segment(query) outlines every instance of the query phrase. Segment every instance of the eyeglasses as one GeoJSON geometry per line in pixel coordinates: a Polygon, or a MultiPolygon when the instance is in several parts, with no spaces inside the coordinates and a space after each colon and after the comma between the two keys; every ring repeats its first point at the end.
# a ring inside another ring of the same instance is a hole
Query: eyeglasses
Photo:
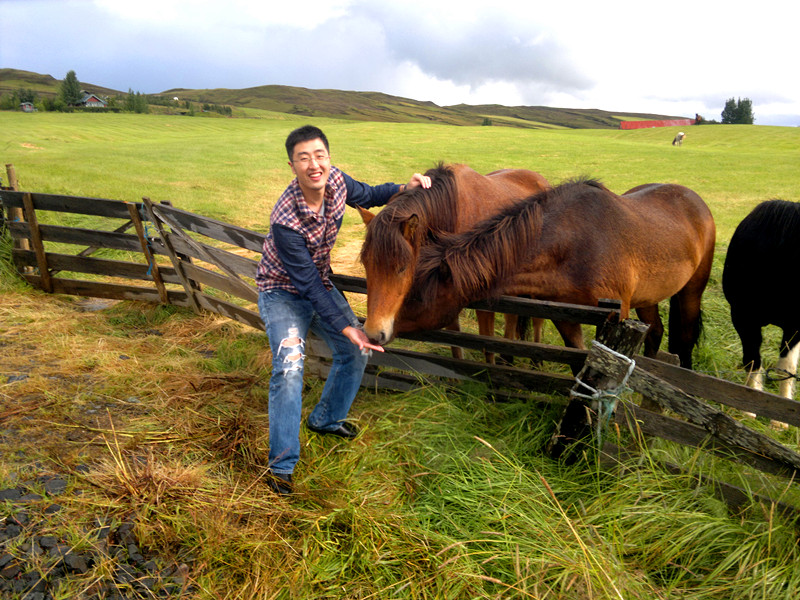
{"type": "Polygon", "coordinates": [[[330,156],[326,154],[320,153],[312,155],[302,155],[297,159],[292,161],[293,163],[301,165],[305,167],[311,164],[312,160],[319,164],[330,160],[330,156]]]}

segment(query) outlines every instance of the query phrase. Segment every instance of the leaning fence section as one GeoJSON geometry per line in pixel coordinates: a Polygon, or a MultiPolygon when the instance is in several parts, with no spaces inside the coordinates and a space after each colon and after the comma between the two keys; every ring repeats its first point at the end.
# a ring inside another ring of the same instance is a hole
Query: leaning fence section
{"type": "MultiPolygon", "coordinates": [[[[619,304],[590,307],[505,297],[474,304],[473,308],[560,321],[572,321],[596,328],[595,342],[589,351],[443,330],[404,335],[407,342],[424,342],[424,351],[393,346],[371,356],[364,384],[374,388],[406,390],[426,382],[480,381],[495,398],[543,392],[563,404],[564,413],[549,448],[553,456],[562,457],[596,442],[604,418],[632,431],[635,439],[656,437],[709,452],[793,482],[800,473],[800,455],[724,413],[724,405],[800,427],[800,403],[638,355],[646,328],[636,321],[620,321],[619,304]],[[452,358],[449,351],[452,346],[524,359],[527,367],[482,362],[452,358]],[[643,398],[637,403],[612,395],[610,411],[608,390],[618,390],[623,382],[643,398]],[[556,365],[547,372],[531,365],[556,365]]],[[[182,210],[164,202],[128,202],[1,189],[0,200],[14,244],[12,257],[22,278],[46,292],[169,304],[220,314],[261,331],[254,278],[265,235],[182,210]]],[[[308,346],[308,370],[323,377],[330,365],[328,346],[312,339],[308,346]]],[[[335,284],[345,293],[366,294],[363,278],[334,274],[335,284]]],[[[712,482],[730,504],[741,503],[749,494],[728,484],[712,482]]],[[[625,450],[604,445],[605,456],[620,456],[625,450]]]]}
{"type": "Polygon", "coordinates": [[[264,235],[180,210],[167,203],[154,203],[146,199],[138,203],[3,190],[2,197],[5,208],[20,210],[24,220],[9,220],[8,227],[14,240],[26,240],[27,244],[15,244],[13,258],[22,276],[31,284],[48,292],[116,299],[158,302],[219,313],[253,327],[262,327],[254,306],[257,296],[253,283],[257,255],[263,243],[264,235]]]}

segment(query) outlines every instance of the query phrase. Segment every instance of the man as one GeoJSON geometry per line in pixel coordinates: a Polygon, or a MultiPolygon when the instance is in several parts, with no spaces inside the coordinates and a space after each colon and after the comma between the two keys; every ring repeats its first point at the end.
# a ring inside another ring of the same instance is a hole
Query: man
{"type": "Polygon", "coordinates": [[[333,362],[319,401],[307,419],[307,426],[311,431],[352,439],[359,433],[354,425],[345,421],[352,402],[359,388],[370,350],[383,351],[382,347],[370,343],[345,298],[330,282],[330,254],[342,222],[346,204],[367,208],[384,205],[395,194],[407,188],[430,187],[430,178],[416,173],[405,186],[388,183],[373,187],[357,181],[331,165],[328,140],[321,129],[308,125],[290,132],[286,142],[289,165],[295,177],[274,206],[270,220],[270,229],[257,270],[258,304],[273,355],[269,397],[269,453],[270,485],[277,494],[286,495],[292,492],[292,473],[299,458],[305,340],[310,328],[331,347],[333,362]]]}

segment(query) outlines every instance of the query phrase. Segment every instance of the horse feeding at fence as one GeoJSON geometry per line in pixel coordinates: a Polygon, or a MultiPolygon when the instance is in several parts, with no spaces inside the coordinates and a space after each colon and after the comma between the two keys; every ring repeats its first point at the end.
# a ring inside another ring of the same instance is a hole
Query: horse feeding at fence
{"type": "MultiPolygon", "coordinates": [[[[451,321],[466,304],[501,294],[530,297],[541,300],[596,306],[602,297],[621,300],[621,316],[626,319],[631,308],[635,308],[639,318],[650,326],[645,343],[645,355],[656,356],[664,332],[658,309],[658,302],[670,297],[669,351],[678,355],[682,367],[692,368],[692,350],[699,337],[701,298],[711,271],[716,233],[714,219],[704,201],[689,188],[672,184],[649,184],[636,187],[620,196],[613,193],[597,181],[583,179],[553,187],[511,205],[462,234],[445,235],[421,248],[415,274],[395,322],[374,311],[370,316],[385,328],[369,333],[384,343],[398,333],[440,328],[451,321]]],[[[555,322],[557,328],[568,347],[585,348],[581,326],[577,323],[555,322]]]]}
{"type": "MultiPolygon", "coordinates": [[[[448,165],[441,164],[425,173],[433,179],[430,189],[418,188],[405,191],[397,195],[376,215],[365,210],[360,210],[367,227],[360,258],[365,268],[367,287],[367,318],[363,329],[370,338],[385,341],[382,331],[392,331],[392,323],[411,284],[420,248],[445,234],[465,231],[483,219],[517,200],[547,189],[549,185],[546,179],[536,172],[524,169],[504,169],[481,175],[466,165],[456,164],[448,165]]],[[[476,311],[481,335],[494,335],[494,312],[476,311]]],[[[505,336],[512,339],[516,336],[517,315],[506,315],[505,336]]],[[[453,329],[458,329],[458,310],[446,325],[453,329]]],[[[493,354],[487,353],[486,359],[493,363],[493,354]]]]}
{"type": "Polygon", "coordinates": [[[779,357],[775,370],[780,383],[780,395],[791,399],[794,395],[798,358],[800,354],[800,312],[796,289],[791,282],[791,275],[800,261],[800,203],[781,200],[769,200],[759,204],[739,223],[731,239],[724,264],[722,282],[723,292],[730,306],[732,323],[742,341],[743,363],[748,372],[746,385],[763,391],[763,372],[760,351],[762,340],[762,328],[767,325],[774,325],[782,329],[779,357]]]}

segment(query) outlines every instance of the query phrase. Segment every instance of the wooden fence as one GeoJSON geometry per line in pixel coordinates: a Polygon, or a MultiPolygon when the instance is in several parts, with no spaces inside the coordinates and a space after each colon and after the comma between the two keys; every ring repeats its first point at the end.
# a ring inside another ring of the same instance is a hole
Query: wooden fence
{"type": "MultiPolygon", "coordinates": [[[[590,307],[505,297],[495,301],[476,303],[473,307],[596,326],[596,340],[590,351],[448,331],[430,331],[402,337],[446,348],[453,346],[529,359],[535,363],[554,363],[569,366],[560,373],[453,358],[443,351],[420,352],[391,346],[371,356],[364,382],[365,386],[404,390],[428,381],[473,380],[486,383],[496,398],[540,391],[564,400],[564,416],[548,449],[554,457],[566,458],[596,443],[597,422],[610,402],[615,423],[631,429],[634,439],[657,437],[711,452],[781,478],[796,479],[800,472],[800,455],[727,415],[720,404],[800,427],[800,403],[638,355],[646,327],[635,320],[620,321],[617,307],[590,307]],[[631,388],[647,399],[639,404],[620,397],[620,386],[631,388]],[[566,373],[580,370],[578,378],[566,373]]],[[[172,304],[220,314],[262,331],[263,325],[257,311],[254,277],[265,235],[145,199],[137,203],[6,190],[0,191],[7,227],[14,241],[13,260],[21,276],[35,287],[54,293],[172,304]]],[[[307,370],[322,376],[327,372],[328,347],[314,339],[309,340],[307,370]]],[[[364,279],[335,274],[336,284],[343,292],[365,294],[364,279]]],[[[747,493],[732,486],[713,482],[725,499],[734,506],[744,504],[747,493]]],[[[618,458],[624,451],[605,444],[605,455],[618,458]]]]}

